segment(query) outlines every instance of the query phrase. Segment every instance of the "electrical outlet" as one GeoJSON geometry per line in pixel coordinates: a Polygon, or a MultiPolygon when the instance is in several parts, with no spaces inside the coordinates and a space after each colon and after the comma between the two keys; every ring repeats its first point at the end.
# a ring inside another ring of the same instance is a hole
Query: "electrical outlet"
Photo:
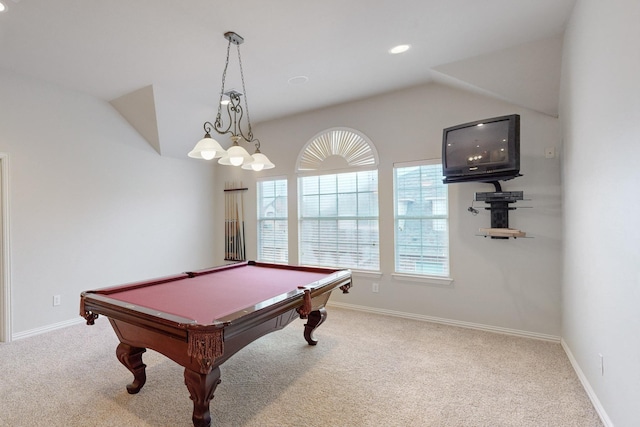
{"type": "Polygon", "coordinates": [[[379,283],[375,282],[373,282],[372,285],[372,292],[377,293],[379,292],[379,283]]]}
{"type": "Polygon", "coordinates": [[[53,306],[57,306],[61,305],[61,296],[59,295],[54,295],[53,298],[53,306]]]}

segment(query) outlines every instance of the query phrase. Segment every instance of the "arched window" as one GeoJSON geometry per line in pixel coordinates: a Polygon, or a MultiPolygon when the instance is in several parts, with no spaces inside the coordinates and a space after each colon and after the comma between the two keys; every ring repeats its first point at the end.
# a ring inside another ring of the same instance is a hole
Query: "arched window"
{"type": "Polygon", "coordinates": [[[344,169],[358,170],[356,169],[378,167],[378,157],[374,146],[366,136],[355,130],[347,128],[332,128],[318,134],[307,143],[298,156],[297,167],[297,172],[302,173],[344,169]]]}
{"type": "Polygon", "coordinates": [[[356,130],[344,128],[333,128],[318,134],[307,143],[299,155],[297,164],[299,197],[299,259],[301,264],[369,270],[379,270],[378,171],[378,157],[375,148],[368,138],[356,130]]]}

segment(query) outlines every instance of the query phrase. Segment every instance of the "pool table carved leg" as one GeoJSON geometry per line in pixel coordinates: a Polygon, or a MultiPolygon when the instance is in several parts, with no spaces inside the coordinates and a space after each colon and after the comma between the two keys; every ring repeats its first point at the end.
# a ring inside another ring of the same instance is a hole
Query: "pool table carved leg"
{"type": "Polygon", "coordinates": [[[121,343],[117,347],[116,352],[117,358],[134,376],[134,381],[126,386],[128,393],[135,394],[139,392],[146,382],[146,372],[145,370],[146,366],[142,361],[142,355],[146,350],[145,348],[133,347],[127,344],[121,343]]]}
{"type": "Polygon", "coordinates": [[[211,423],[210,409],[209,405],[214,396],[215,390],[220,382],[220,371],[219,367],[215,367],[208,374],[204,374],[185,368],[184,373],[185,383],[189,391],[194,406],[192,419],[195,427],[209,427],[211,423]]]}
{"type": "Polygon", "coordinates": [[[307,318],[307,323],[305,324],[304,337],[309,345],[316,345],[318,341],[313,338],[313,334],[314,330],[324,322],[327,316],[327,310],[323,307],[316,310],[310,312],[307,318]]]}

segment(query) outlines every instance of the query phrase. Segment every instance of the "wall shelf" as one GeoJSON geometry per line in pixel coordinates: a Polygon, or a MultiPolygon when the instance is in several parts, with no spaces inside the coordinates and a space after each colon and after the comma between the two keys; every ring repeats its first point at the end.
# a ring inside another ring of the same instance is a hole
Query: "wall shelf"
{"type": "Polygon", "coordinates": [[[507,239],[511,238],[526,237],[526,233],[517,229],[509,228],[509,211],[517,208],[511,205],[524,198],[522,191],[503,191],[499,183],[496,181],[491,183],[495,186],[495,192],[476,192],[474,197],[475,201],[482,201],[490,206],[484,208],[491,212],[491,228],[480,228],[480,235],[484,237],[490,237],[493,239],[507,239]]]}
{"type": "Polygon", "coordinates": [[[509,238],[522,238],[526,237],[526,232],[517,229],[509,228],[479,228],[480,236],[484,237],[509,238]]]}

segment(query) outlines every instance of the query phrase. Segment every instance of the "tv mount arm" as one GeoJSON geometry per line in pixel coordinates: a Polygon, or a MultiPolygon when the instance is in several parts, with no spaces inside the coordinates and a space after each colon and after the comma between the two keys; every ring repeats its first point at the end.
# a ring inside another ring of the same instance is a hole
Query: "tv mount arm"
{"type": "Polygon", "coordinates": [[[495,187],[495,191],[498,192],[502,192],[502,190],[501,185],[499,181],[491,181],[487,183],[489,183],[494,185],[495,187]]]}
{"type": "MultiPolygon", "coordinates": [[[[483,201],[490,205],[484,209],[491,211],[491,228],[509,228],[509,223],[508,214],[510,210],[515,210],[516,208],[509,205],[519,200],[523,200],[523,191],[507,192],[503,192],[500,183],[497,181],[486,181],[490,184],[493,184],[495,188],[495,192],[477,192],[475,195],[475,201],[483,201]]],[[[502,237],[492,236],[492,238],[497,238],[508,239],[508,237],[502,237]]]]}

